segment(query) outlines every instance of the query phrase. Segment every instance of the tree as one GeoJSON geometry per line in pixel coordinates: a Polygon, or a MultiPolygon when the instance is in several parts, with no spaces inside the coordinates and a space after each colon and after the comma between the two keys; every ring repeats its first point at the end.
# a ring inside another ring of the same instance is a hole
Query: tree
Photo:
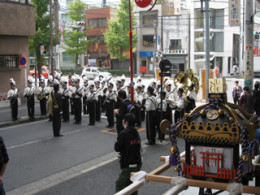
{"type": "Polygon", "coordinates": [[[41,55],[40,49],[41,45],[45,46],[47,49],[49,45],[49,16],[48,12],[49,0],[40,0],[42,1],[36,0],[32,0],[32,3],[35,7],[35,11],[36,31],[36,35],[32,37],[29,38],[29,47],[30,53],[34,53],[36,56],[36,60],[37,68],[39,72],[39,76],[41,73],[41,66],[45,64],[45,59],[43,55],[41,55]]]}
{"type": "MultiPolygon", "coordinates": [[[[113,56],[117,57],[120,62],[121,60],[121,65],[119,66],[122,66],[122,62],[127,58],[124,54],[123,56],[123,51],[128,49],[130,48],[129,35],[130,30],[129,23],[129,4],[128,0],[121,0],[121,2],[117,11],[117,19],[109,21],[108,30],[104,33],[105,42],[108,48],[109,53],[113,56]]],[[[137,44],[137,39],[136,35],[133,35],[133,47],[137,44]]],[[[132,17],[132,26],[136,25],[136,21],[134,17],[132,17]]],[[[131,9],[132,11],[132,7],[131,5],[131,9]]]]}
{"type": "MultiPolygon", "coordinates": [[[[66,45],[65,48],[67,53],[75,57],[75,66],[76,70],[78,68],[77,64],[79,55],[86,53],[87,47],[90,43],[90,41],[87,41],[86,27],[78,25],[71,25],[73,26],[68,26],[69,31],[68,29],[64,34],[65,38],[64,40],[66,45]]],[[[85,10],[87,6],[82,2],[80,0],[76,0],[75,2],[70,4],[69,6],[69,10],[68,14],[70,18],[71,19],[75,22],[77,23],[85,21],[85,10]]]]}

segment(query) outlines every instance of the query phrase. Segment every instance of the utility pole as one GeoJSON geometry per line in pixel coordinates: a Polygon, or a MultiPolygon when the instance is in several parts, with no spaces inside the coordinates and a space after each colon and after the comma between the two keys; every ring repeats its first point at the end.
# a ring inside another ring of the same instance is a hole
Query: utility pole
{"type": "Polygon", "coordinates": [[[53,62],[53,41],[52,26],[52,0],[50,0],[50,36],[49,34],[50,38],[50,42],[49,53],[50,60],[49,60],[51,68],[51,72],[53,76],[54,71],[53,62]]]}
{"type": "Polygon", "coordinates": [[[153,68],[155,69],[156,62],[156,58],[157,44],[157,20],[154,20],[154,45],[153,60],[153,68]]]}
{"type": "Polygon", "coordinates": [[[245,28],[245,36],[244,57],[244,85],[249,87],[250,91],[251,92],[252,92],[253,84],[254,71],[253,56],[253,32],[254,28],[253,23],[254,9],[253,9],[255,1],[251,0],[246,0],[246,2],[244,6],[246,6],[246,12],[244,24],[245,28]]]}
{"type": "Polygon", "coordinates": [[[55,46],[56,44],[55,49],[55,54],[56,64],[55,62],[56,66],[56,69],[59,68],[59,53],[56,51],[58,51],[57,47],[58,48],[60,43],[59,38],[59,4],[58,0],[54,0],[54,9],[55,25],[55,46]]]}
{"type": "MultiPolygon", "coordinates": [[[[210,34],[209,29],[209,0],[205,0],[205,11],[204,9],[205,17],[205,40],[206,38],[205,47],[205,52],[206,56],[205,54],[206,60],[205,64],[206,76],[206,81],[210,80],[209,79],[210,62],[210,51],[209,36],[209,32],[210,34]]],[[[208,103],[208,95],[209,87],[207,83],[206,84],[206,100],[208,103]]]]}

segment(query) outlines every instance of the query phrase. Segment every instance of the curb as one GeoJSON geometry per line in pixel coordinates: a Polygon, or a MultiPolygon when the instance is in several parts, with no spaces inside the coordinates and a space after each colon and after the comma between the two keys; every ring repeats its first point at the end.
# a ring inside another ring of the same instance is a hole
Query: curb
{"type": "Polygon", "coordinates": [[[33,121],[29,120],[29,117],[24,118],[19,120],[20,121],[11,121],[0,123],[0,128],[6,127],[13,126],[21,124],[25,124],[26,123],[38,121],[46,119],[48,119],[48,116],[37,116],[33,121]]]}

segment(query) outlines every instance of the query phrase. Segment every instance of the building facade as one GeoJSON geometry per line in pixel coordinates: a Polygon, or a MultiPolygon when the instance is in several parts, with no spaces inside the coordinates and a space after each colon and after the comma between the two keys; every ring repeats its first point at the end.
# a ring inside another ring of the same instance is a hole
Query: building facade
{"type": "Polygon", "coordinates": [[[35,9],[30,3],[30,1],[8,1],[2,0],[0,3],[0,19],[1,17],[0,26],[0,82],[2,83],[0,86],[0,93],[6,92],[10,87],[9,82],[9,78],[14,78],[21,93],[26,85],[26,78],[29,72],[29,37],[35,35],[35,9]],[[27,60],[26,66],[21,67],[19,64],[19,57],[24,56],[27,60]]]}
{"type": "MultiPolygon", "coordinates": [[[[229,1],[216,0],[214,1],[209,1],[210,13],[210,69],[214,69],[218,66],[219,71],[222,76],[226,76],[231,74],[233,65],[236,64],[240,66],[240,67],[244,65],[239,64],[239,59],[241,54],[240,37],[240,26],[230,27],[228,18],[229,16],[228,9],[229,5],[229,1]]],[[[196,74],[200,74],[201,70],[205,68],[205,37],[204,12],[201,12],[201,2],[187,0],[187,4],[190,10],[190,37],[191,41],[190,50],[191,55],[190,58],[190,67],[194,70],[196,74]]]]}
{"type": "Polygon", "coordinates": [[[88,66],[94,66],[102,68],[111,69],[111,65],[110,56],[108,52],[108,50],[104,40],[104,34],[108,28],[108,24],[109,20],[113,20],[116,16],[116,10],[112,8],[98,8],[94,9],[90,9],[86,10],[86,24],[89,29],[88,31],[87,29],[87,36],[88,40],[92,40],[92,44],[88,46],[87,51],[87,57],[86,59],[88,66]]]}

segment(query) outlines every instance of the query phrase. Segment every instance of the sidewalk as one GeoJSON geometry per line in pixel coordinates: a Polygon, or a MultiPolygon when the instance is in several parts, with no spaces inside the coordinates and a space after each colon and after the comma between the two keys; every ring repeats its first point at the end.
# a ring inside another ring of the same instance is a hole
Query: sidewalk
{"type": "MultiPolygon", "coordinates": [[[[11,111],[10,107],[1,107],[0,110],[0,128],[5,127],[12,126],[25,123],[32,122],[31,120],[30,122],[27,112],[27,107],[26,103],[22,103],[24,104],[18,106],[18,121],[12,121],[11,112],[11,111]]],[[[40,114],[40,110],[39,103],[35,103],[35,121],[43,120],[49,118],[46,116],[41,116],[40,114]]]]}

